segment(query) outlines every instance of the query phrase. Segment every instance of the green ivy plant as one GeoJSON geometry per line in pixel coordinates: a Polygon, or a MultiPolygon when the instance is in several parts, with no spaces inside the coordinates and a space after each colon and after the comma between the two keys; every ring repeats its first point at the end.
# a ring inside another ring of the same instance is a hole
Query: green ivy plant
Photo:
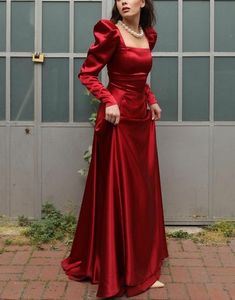
{"type": "MultiPolygon", "coordinates": [[[[95,125],[97,114],[96,110],[97,112],[98,104],[101,102],[91,94],[89,90],[85,89],[85,95],[89,96],[91,105],[93,106],[95,111],[91,113],[90,118],[89,116],[89,121],[94,128],[95,125]]],[[[83,157],[87,164],[87,167],[85,168],[79,169],[78,171],[81,175],[86,177],[88,173],[89,166],[91,161],[92,151],[92,145],[89,145],[86,151],[84,152],[83,157]]]]}

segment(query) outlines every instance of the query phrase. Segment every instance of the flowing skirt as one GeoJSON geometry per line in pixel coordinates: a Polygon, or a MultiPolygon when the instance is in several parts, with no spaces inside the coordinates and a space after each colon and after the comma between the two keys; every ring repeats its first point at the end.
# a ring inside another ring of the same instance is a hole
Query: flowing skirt
{"type": "Polygon", "coordinates": [[[99,284],[96,296],[104,298],[114,296],[122,296],[125,292],[128,297],[142,293],[152,285],[160,276],[160,270],[164,258],[168,257],[168,253],[165,232],[161,190],[156,138],[156,131],[155,122],[151,120],[151,113],[148,109],[145,117],[140,119],[132,119],[121,117],[119,124],[114,125],[104,119],[95,127],[92,150],[92,159],[90,165],[78,221],[70,255],[61,262],[62,267],[71,280],[84,281],[89,281],[93,284],[99,284]]]}

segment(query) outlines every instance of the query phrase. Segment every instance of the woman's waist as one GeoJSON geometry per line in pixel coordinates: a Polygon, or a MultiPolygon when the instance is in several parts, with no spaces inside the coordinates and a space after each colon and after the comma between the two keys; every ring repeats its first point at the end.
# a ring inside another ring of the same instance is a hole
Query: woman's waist
{"type": "Polygon", "coordinates": [[[144,86],[143,88],[137,88],[133,86],[126,84],[119,84],[111,82],[110,81],[107,87],[107,88],[117,101],[119,103],[124,99],[128,99],[133,101],[144,102],[146,97],[145,96],[144,86]]]}
{"type": "Polygon", "coordinates": [[[145,73],[124,74],[114,73],[109,73],[109,81],[108,88],[113,90],[115,89],[119,89],[123,90],[127,92],[133,92],[139,94],[143,94],[144,92],[146,82],[147,78],[147,74],[145,73]]]}

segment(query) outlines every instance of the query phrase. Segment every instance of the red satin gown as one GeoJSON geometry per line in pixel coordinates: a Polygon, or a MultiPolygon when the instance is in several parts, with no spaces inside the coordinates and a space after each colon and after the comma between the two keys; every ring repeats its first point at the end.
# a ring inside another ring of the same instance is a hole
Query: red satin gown
{"type": "Polygon", "coordinates": [[[71,280],[89,281],[93,284],[98,284],[97,297],[106,298],[116,296],[122,296],[125,292],[127,297],[133,296],[141,293],[150,287],[160,276],[160,270],[163,260],[168,254],[165,232],[160,179],[158,160],[155,123],[152,119],[148,104],[158,102],[146,81],[147,77],[152,65],[152,56],[151,52],[157,39],[157,32],[152,28],[146,28],[145,32],[150,48],[143,48],[127,47],[117,26],[111,20],[101,19],[94,27],[95,42],[90,46],[87,57],[78,75],[81,81],[100,102],[98,110],[93,139],[92,156],[76,230],[70,255],[61,262],[62,267],[71,280]],[[105,119],[105,106],[119,104],[121,118],[119,124],[115,125],[105,119]],[[97,75],[106,64],[110,82],[106,88],[98,79],[97,75]]]}

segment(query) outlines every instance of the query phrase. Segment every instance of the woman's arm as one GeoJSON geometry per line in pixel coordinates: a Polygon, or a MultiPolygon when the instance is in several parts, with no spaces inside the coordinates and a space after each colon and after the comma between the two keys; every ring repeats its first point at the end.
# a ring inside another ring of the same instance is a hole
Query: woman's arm
{"type": "Polygon", "coordinates": [[[95,41],[90,47],[87,54],[87,57],[82,66],[79,73],[78,72],[78,77],[83,85],[85,85],[90,92],[99,100],[104,103],[107,107],[111,105],[117,104],[117,102],[109,91],[103,85],[98,78],[99,73],[112,57],[117,47],[119,40],[119,36],[115,24],[108,20],[103,19],[98,21],[94,27],[93,34],[94,32],[95,41]]]}
{"type": "Polygon", "coordinates": [[[156,97],[152,91],[149,85],[146,83],[145,86],[145,94],[147,98],[148,104],[150,105],[156,103],[158,103],[158,101],[156,97]]]}
{"type": "MultiPolygon", "coordinates": [[[[157,31],[152,27],[150,27],[145,30],[149,43],[151,52],[153,49],[156,44],[158,36],[157,31]]],[[[157,98],[152,91],[149,85],[146,82],[145,87],[145,94],[147,98],[148,104],[151,105],[156,103],[159,104],[157,98]]]]}

